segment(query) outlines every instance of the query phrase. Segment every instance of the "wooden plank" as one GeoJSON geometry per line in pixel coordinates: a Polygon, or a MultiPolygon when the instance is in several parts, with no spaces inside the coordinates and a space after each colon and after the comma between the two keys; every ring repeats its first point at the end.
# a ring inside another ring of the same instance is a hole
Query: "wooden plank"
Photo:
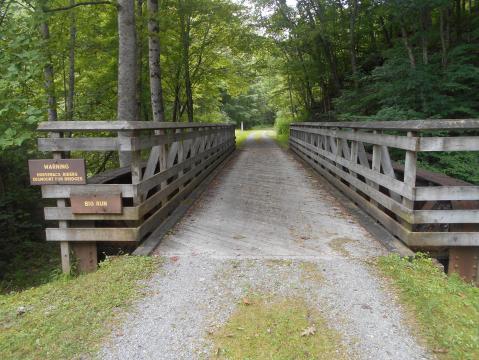
{"type": "Polygon", "coordinates": [[[68,151],[117,151],[119,147],[117,138],[105,137],[104,138],[98,137],[83,137],[81,138],[38,138],[38,149],[41,151],[55,151],[59,152],[68,151]]]}
{"type": "MultiPolygon", "coordinates": [[[[376,173],[379,174],[381,173],[381,147],[378,145],[373,145],[373,149],[371,165],[371,170],[376,173]]],[[[379,185],[377,184],[370,184],[373,188],[378,189],[379,189],[379,185]]],[[[381,136],[381,134],[377,134],[375,131],[375,135],[381,136]]]]}
{"type": "Polygon", "coordinates": [[[124,242],[132,242],[137,241],[137,229],[131,228],[55,228],[46,228],[46,235],[47,241],[89,241],[124,242]]]}
{"type": "Polygon", "coordinates": [[[121,192],[122,196],[126,198],[130,198],[134,197],[135,193],[135,186],[130,184],[88,184],[84,185],[46,185],[42,186],[42,198],[57,198],[64,199],[69,198],[72,192],[72,189],[77,192],[82,192],[86,193],[90,192],[97,193],[107,193],[112,192],[114,193],[121,192]]]}
{"type": "Polygon", "coordinates": [[[479,186],[432,186],[428,187],[415,187],[416,197],[416,201],[436,201],[459,200],[479,200],[479,186]]]}
{"type": "Polygon", "coordinates": [[[38,125],[38,131],[54,132],[77,131],[122,131],[145,130],[175,129],[180,128],[192,128],[192,129],[204,127],[213,128],[234,128],[234,125],[223,123],[196,123],[174,122],[163,122],[141,121],[121,121],[114,120],[110,121],[65,121],[43,122],[38,125]]]}
{"type": "Polygon", "coordinates": [[[293,123],[292,126],[297,127],[312,127],[316,128],[320,127],[329,128],[343,128],[360,129],[383,130],[398,130],[409,131],[432,130],[470,130],[479,129],[479,119],[430,119],[426,120],[416,120],[394,121],[369,121],[347,122],[311,122],[293,123]]]}
{"type": "Polygon", "coordinates": [[[156,174],[150,178],[142,181],[138,186],[138,193],[145,193],[162,182],[175,175],[181,170],[182,170],[198,161],[200,161],[204,158],[210,155],[215,151],[219,150],[219,146],[209,150],[205,152],[200,153],[184,161],[156,174]]]}
{"type": "Polygon", "coordinates": [[[73,214],[71,207],[44,207],[45,220],[111,220],[140,220],[138,209],[138,207],[124,207],[122,214],[73,214]]]}
{"type": "Polygon", "coordinates": [[[98,261],[97,254],[97,246],[96,242],[77,242],[72,244],[73,252],[77,261],[76,266],[77,271],[81,273],[87,273],[95,271],[97,268],[98,261]]]}
{"type": "Polygon", "coordinates": [[[416,150],[419,142],[418,138],[409,138],[405,136],[392,135],[382,134],[379,136],[375,134],[365,132],[342,130],[336,130],[317,128],[311,128],[295,127],[296,130],[305,133],[314,133],[328,136],[337,137],[344,139],[357,141],[377,145],[381,145],[408,150],[416,150]]]}
{"type": "Polygon", "coordinates": [[[411,220],[412,215],[412,211],[401,204],[395,201],[379,191],[375,189],[344,171],[335,166],[308,149],[296,149],[318,162],[326,168],[346,181],[353,185],[358,189],[377,202],[400,217],[407,221],[411,220]]]}
{"type": "Polygon", "coordinates": [[[479,136],[459,136],[457,137],[424,137],[420,138],[420,142],[418,147],[418,151],[426,152],[447,151],[479,151],[479,136]]]}
{"type": "Polygon", "coordinates": [[[223,130],[220,129],[210,129],[212,130],[188,132],[187,133],[179,132],[172,134],[163,134],[153,135],[146,137],[132,137],[129,142],[121,143],[119,148],[124,151],[133,151],[151,148],[154,146],[169,144],[180,141],[183,141],[189,139],[194,139],[201,136],[205,134],[217,134],[223,130]]]}
{"type": "Polygon", "coordinates": [[[438,224],[436,223],[447,224],[454,224],[479,223],[479,209],[477,210],[415,210],[414,212],[413,219],[415,224],[431,223],[438,224]]]}
{"type": "Polygon", "coordinates": [[[183,176],[179,177],[162,189],[144,201],[140,206],[140,217],[145,215],[160,203],[165,200],[168,196],[182,186],[186,182],[195,176],[224,153],[224,151],[221,151],[212,155],[204,161],[203,161],[198,165],[194,167],[183,176]]]}
{"type": "MultiPolygon", "coordinates": [[[[349,160],[335,157],[330,153],[316,148],[310,147],[302,141],[293,138],[292,140],[318,154],[330,160],[334,160],[339,164],[351,170],[355,173],[359,174],[365,177],[367,182],[370,186],[374,182],[388,189],[394,189],[394,191],[408,198],[413,198],[414,190],[402,182],[385,175],[373,171],[366,166],[354,164],[349,160]]],[[[367,161],[367,156],[366,159],[363,155],[363,160],[367,161]]]]}
{"type": "Polygon", "coordinates": [[[479,232],[412,232],[410,235],[408,245],[416,247],[435,247],[458,246],[479,246],[479,232]]]}
{"type": "MultiPolygon", "coordinates": [[[[384,146],[380,146],[381,154],[381,164],[384,174],[396,180],[396,176],[389,153],[388,147],[384,146]]],[[[396,201],[400,202],[401,200],[400,196],[397,192],[390,188],[388,188],[390,196],[396,201]]],[[[414,193],[411,187],[410,199],[414,197],[414,193]]]]}
{"type": "MultiPolygon", "coordinates": [[[[414,188],[416,184],[417,159],[417,152],[413,151],[406,151],[404,169],[404,176],[403,181],[408,187],[414,188]]],[[[402,202],[404,206],[411,210],[414,210],[414,199],[403,198],[402,202]]],[[[408,229],[412,230],[412,221],[405,219],[409,224],[404,224],[408,229]]],[[[414,137],[415,133],[410,130],[407,134],[408,137],[414,137]]]]}

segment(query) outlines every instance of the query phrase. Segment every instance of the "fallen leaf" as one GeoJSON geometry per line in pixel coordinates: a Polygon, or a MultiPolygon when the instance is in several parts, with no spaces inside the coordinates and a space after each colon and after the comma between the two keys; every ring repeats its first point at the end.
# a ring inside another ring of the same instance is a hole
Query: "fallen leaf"
{"type": "Polygon", "coordinates": [[[243,304],[247,306],[252,304],[252,302],[247,298],[243,298],[243,304]]]}
{"type": "Polygon", "coordinates": [[[308,327],[302,331],[301,336],[310,336],[315,334],[316,332],[316,328],[314,324],[312,326],[308,327]]]}
{"type": "Polygon", "coordinates": [[[433,352],[436,353],[444,353],[442,354],[448,353],[448,350],[443,348],[436,348],[438,349],[433,349],[433,352]]]}
{"type": "Polygon", "coordinates": [[[173,262],[175,262],[179,260],[179,256],[173,256],[169,258],[171,259],[170,260],[173,262]]]}

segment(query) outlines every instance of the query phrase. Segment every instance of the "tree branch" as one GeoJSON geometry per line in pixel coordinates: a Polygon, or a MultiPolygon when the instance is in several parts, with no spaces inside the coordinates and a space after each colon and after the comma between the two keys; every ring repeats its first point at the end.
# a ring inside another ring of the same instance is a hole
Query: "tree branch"
{"type": "Polygon", "coordinates": [[[76,7],[82,6],[101,5],[111,5],[116,6],[116,4],[110,1],[88,1],[86,2],[76,3],[68,6],[50,9],[46,8],[42,10],[47,13],[50,12],[54,12],[70,10],[76,7]]]}

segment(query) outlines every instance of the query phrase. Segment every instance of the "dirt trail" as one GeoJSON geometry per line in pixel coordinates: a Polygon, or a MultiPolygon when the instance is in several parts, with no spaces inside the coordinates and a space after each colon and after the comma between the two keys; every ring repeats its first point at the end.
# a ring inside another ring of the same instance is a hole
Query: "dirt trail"
{"type": "Polygon", "coordinates": [[[319,309],[330,325],[340,333],[351,358],[370,359],[427,359],[432,357],[415,339],[405,324],[401,308],[368,263],[374,257],[386,254],[386,250],[343,209],[322,183],[323,179],[312,174],[290,154],[282,150],[268,136],[249,136],[245,145],[212,183],[201,198],[157,249],[156,254],[165,258],[163,269],[148,284],[147,294],[102,350],[101,357],[108,359],[206,359],[213,351],[208,334],[224,323],[245,294],[250,291],[272,294],[283,297],[302,295],[310,305],[319,309]]]}

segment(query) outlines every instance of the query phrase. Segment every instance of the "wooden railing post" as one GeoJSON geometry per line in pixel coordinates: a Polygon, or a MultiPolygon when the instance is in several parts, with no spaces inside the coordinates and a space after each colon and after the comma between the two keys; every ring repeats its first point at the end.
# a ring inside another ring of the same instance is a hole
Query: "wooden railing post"
{"type": "MultiPolygon", "coordinates": [[[[417,158],[417,151],[407,150],[405,156],[404,173],[404,177],[403,181],[405,185],[409,186],[410,188],[414,189],[416,185],[417,158]]],[[[414,200],[411,200],[403,196],[402,204],[408,208],[412,212],[414,209],[414,200]]],[[[406,135],[410,138],[416,137],[416,132],[409,131],[406,135]]],[[[405,228],[406,226],[411,232],[413,228],[413,224],[404,222],[405,228]]]]}

